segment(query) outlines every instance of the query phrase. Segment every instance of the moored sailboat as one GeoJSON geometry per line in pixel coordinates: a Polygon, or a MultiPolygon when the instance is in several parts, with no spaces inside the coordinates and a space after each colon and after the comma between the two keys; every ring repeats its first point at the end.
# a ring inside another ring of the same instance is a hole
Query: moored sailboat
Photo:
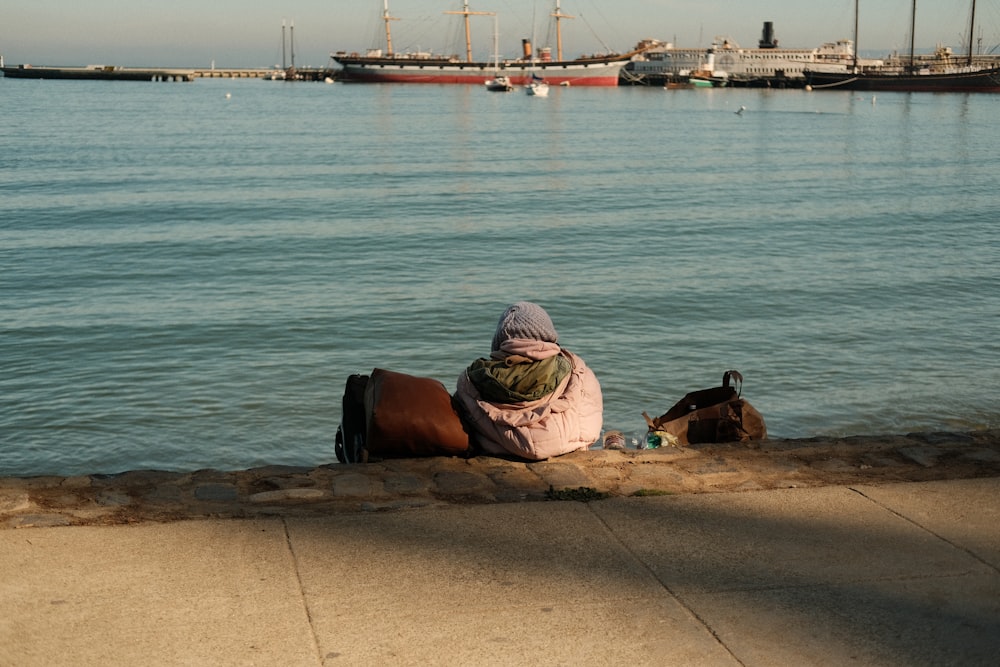
{"type": "Polygon", "coordinates": [[[510,92],[514,90],[514,87],[507,76],[503,75],[497,75],[485,82],[486,89],[493,92],[510,92]]]}
{"type": "Polygon", "coordinates": [[[544,78],[533,75],[531,81],[525,86],[526,92],[529,96],[547,97],[549,92],[550,87],[548,83],[544,78]]]}
{"type": "Polygon", "coordinates": [[[562,54],[560,21],[569,17],[557,9],[552,15],[555,19],[558,48],[557,57],[554,61],[547,49],[537,61],[533,56],[533,45],[527,40],[522,41],[523,55],[518,59],[498,62],[476,61],[472,59],[469,21],[471,16],[492,14],[488,12],[471,12],[466,0],[461,11],[444,12],[464,16],[466,40],[466,57],[465,61],[453,56],[444,57],[425,54],[394,53],[389,22],[399,20],[389,14],[388,0],[383,0],[382,20],[385,24],[386,50],[374,49],[365,54],[338,52],[330,56],[341,68],[337,80],[348,82],[374,82],[468,84],[481,85],[492,73],[495,77],[504,76],[511,85],[522,86],[530,83],[533,71],[539,74],[552,84],[566,84],[592,86],[617,86],[620,72],[637,51],[624,54],[613,53],[585,56],[572,60],[564,60],[562,54]]]}
{"type": "Polygon", "coordinates": [[[500,63],[498,37],[498,22],[496,14],[494,12],[494,34],[493,38],[494,52],[493,61],[494,69],[492,78],[485,81],[485,86],[488,91],[497,92],[510,92],[514,90],[514,87],[507,76],[499,73],[500,69],[500,63]]]}
{"type": "Polygon", "coordinates": [[[286,33],[286,22],[282,19],[281,32],[281,58],[282,60],[280,69],[275,68],[268,78],[274,81],[280,80],[287,81],[293,81],[300,78],[295,64],[294,29],[294,19],[291,23],[289,35],[291,44],[291,66],[288,66],[286,60],[287,52],[285,35],[286,33]]]}
{"type": "MultiPolygon", "coordinates": [[[[814,90],[835,89],[862,91],[931,92],[1000,92],[1000,67],[994,62],[977,62],[973,54],[973,38],[975,25],[976,1],[972,0],[968,53],[963,63],[956,59],[949,49],[939,48],[931,58],[917,57],[914,50],[914,32],[916,21],[916,0],[912,1],[911,14],[910,46],[908,59],[891,62],[875,67],[858,67],[855,55],[855,64],[849,73],[836,73],[807,70],[803,73],[809,86],[814,90]]],[[[858,0],[855,0],[855,54],[857,53],[858,11],[858,0]]]]}

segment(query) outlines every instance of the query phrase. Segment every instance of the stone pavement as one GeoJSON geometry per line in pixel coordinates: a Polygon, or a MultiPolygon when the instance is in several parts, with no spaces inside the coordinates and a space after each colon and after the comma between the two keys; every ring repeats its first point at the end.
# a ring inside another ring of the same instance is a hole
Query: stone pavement
{"type": "Polygon", "coordinates": [[[313,513],[278,512],[249,519],[217,519],[0,530],[0,665],[23,667],[134,665],[457,665],[706,665],[710,666],[845,665],[997,665],[1000,645],[1000,476],[938,481],[839,485],[640,497],[622,496],[587,502],[450,503],[398,511],[313,513]]]}
{"type": "Polygon", "coordinates": [[[924,481],[1000,475],[1000,430],[965,433],[933,433],[824,439],[770,440],[751,448],[737,444],[637,450],[580,452],[538,463],[523,463],[487,457],[411,459],[352,465],[333,464],[310,468],[272,466],[242,471],[205,470],[193,472],[133,471],[120,474],[67,477],[0,478],[0,528],[119,524],[199,518],[248,518],[278,516],[325,516],[332,513],[381,511],[455,505],[670,494],[740,491],[902,481],[924,481]]]}

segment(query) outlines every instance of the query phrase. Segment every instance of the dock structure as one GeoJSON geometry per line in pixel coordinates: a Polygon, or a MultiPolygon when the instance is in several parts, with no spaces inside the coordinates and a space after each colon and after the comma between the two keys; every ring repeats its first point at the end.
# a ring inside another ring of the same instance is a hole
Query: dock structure
{"type": "Polygon", "coordinates": [[[197,69],[193,71],[196,78],[263,78],[268,79],[281,74],[281,70],[272,68],[265,69],[249,68],[231,68],[219,69],[214,68],[210,69],[197,69]]]}
{"type": "Polygon", "coordinates": [[[54,67],[23,64],[15,66],[0,66],[4,76],[9,78],[38,79],[115,80],[173,82],[189,82],[199,78],[258,79],[296,81],[324,81],[336,79],[336,72],[330,68],[228,68],[222,69],[132,68],[113,66],[96,65],[81,67],[54,67]]]}
{"type": "Polygon", "coordinates": [[[115,80],[142,81],[193,81],[195,70],[168,68],[129,68],[99,65],[82,67],[52,67],[24,64],[16,66],[2,66],[4,77],[12,78],[35,79],[115,80]]]}
{"type": "Polygon", "coordinates": [[[246,78],[252,78],[297,81],[323,81],[336,78],[336,72],[329,68],[290,68],[283,70],[279,68],[227,68],[221,69],[214,68],[210,69],[194,69],[194,77],[199,78],[229,78],[233,79],[246,78]]]}

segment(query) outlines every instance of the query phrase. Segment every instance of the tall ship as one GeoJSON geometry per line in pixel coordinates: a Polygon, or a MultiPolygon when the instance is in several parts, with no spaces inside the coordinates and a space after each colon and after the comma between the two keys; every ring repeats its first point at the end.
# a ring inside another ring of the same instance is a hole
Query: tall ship
{"type": "MultiPolygon", "coordinates": [[[[641,85],[662,84],[707,80],[719,85],[743,87],[802,87],[806,84],[805,71],[810,70],[827,72],[832,74],[849,73],[856,62],[853,41],[845,39],[826,43],[814,48],[780,48],[775,34],[773,21],[764,21],[761,38],[756,48],[743,48],[729,37],[717,36],[709,48],[691,48],[677,47],[670,43],[649,42],[641,55],[628,65],[623,73],[623,81],[641,85]]],[[[869,65],[881,64],[882,61],[863,61],[869,65]]]]}
{"type": "MultiPolygon", "coordinates": [[[[908,57],[894,56],[878,66],[866,66],[861,63],[854,63],[848,72],[838,73],[809,69],[804,73],[808,84],[813,90],[836,89],[859,91],[935,92],[1000,92],[1000,65],[995,58],[973,55],[973,39],[976,17],[976,1],[972,0],[967,54],[964,58],[955,56],[951,49],[939,46],[932,56],[919,56],[915,55],[916,0],[912,1],[910,31],[910,45],[908,57]]],[[[854,15],[854,34],[857,41],[859,0],[855,0],[854,15]]]]}
{"type": "Polygon", "coordinates": [[[621,70],[638,52],[589,55],[570,60],[563,59],[561,20],[575,18],[563,13],[558,0],[551,15],[556,24],[556,55],[554,59],[550,47],[535,49],[530,39],[522,39],[522,52],[520,58],[486,61],[474,61],[472,55],[470,17],[479,15],[496,16],[493,12],[471,11],[466,0],[462,10],[443,12],[464,17],[466,56],[464,60],[456,55],[438,56],[427,53],[396,53],[393,48],[390,24],[399,18],[389,15],[388,0],[383,0],[382,20],[385,26],[385,49],[372,49],[364,54],[340,52],[331,53],[330,58],[342,68],[336,76],[339,81],[350,82],[433,83],[442,84],[484,84],[489,78],[506,77],[512,85],[524,86],[541,77],[551,85],[617,86],[621,70]]]}

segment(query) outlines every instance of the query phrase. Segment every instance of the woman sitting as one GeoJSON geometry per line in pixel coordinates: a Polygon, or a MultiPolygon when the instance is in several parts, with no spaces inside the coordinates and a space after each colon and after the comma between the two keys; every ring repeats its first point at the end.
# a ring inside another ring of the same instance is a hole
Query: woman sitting
{"type": "Polygon", "coordinates": [[[459,377],[454,397],[459,410],[470,429],[473,444],[485,454],[510,455],[531,460],[540,460],[578,450],[585,450],[599,438],[603,419],[603,402],[599,381],[581,358],[557,344],[558,335],[548,314],[537,304],[522,301],[509,306],[499,320],[493,340],[490,357],[477,359],[459,377]]]}

